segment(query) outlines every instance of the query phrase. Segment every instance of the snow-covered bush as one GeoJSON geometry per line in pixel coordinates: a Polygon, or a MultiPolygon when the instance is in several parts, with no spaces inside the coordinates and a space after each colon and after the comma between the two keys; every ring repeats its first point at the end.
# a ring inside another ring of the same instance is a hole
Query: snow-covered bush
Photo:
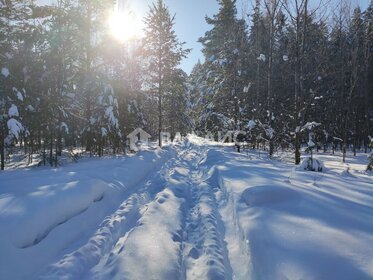
{"type": "Polygon", "coordinates": [[[305,157],[300,166],[300,170],[312,171],[317,172],[321,172],[325,171],[325,167],[323,163],[319,160],[314,158],[309,157],[305,157]]]}
{"type": "Polygon", "coordinates": [[[303,127],[301,131],[308,131],[308,136],[309,140],[307,144],[307,147],[306,152],[311,154],[311,156],[310,158],[312,163],[313,159],[313,151],[316,147],[315,140],[315,134],[314,130],[319,126],[321,125],[320,123],[312,122],[307,122],[303,127]]]}

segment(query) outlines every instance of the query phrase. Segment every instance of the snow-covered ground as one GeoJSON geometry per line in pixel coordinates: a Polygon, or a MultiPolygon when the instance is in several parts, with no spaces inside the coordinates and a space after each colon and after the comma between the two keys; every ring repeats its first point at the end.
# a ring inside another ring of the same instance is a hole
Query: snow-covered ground
{"type": "Polygon", "coordinates": [[[316,155],[325,165],[328,171],[321,173],[300,171],[284,161],[271,161],[255,153],[235,153],[233,147],[222,146],[191,136],[186,141],[167,148],[144,151],[130,157],[89,160],[55,169],[6,171],[0,174],[0,279],[373,279],[373,175],[364,171],[367,157],[349,158],[346,165],[340,164],[340,157],[329,155],[316,155]]]}

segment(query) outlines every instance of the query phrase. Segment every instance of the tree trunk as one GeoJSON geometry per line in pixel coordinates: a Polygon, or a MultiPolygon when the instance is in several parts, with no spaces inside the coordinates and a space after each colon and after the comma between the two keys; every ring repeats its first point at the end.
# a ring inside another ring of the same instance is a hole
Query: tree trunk
{"type": "Polygon", "coordinates": [[[158,122],[158,129],[159,147],[162,147],[162,115],[162,97],[161,90],[159,89],[158,106],[158,113],[159,117],[158,122]]]}
{"type": "MultiPolygon", "coordinates": [[[[159,147],[162,147],[162,124],[162,96],[163,92],[162,81],[162,69],[160,65],[158,67],[158,141],[159,147]]],[[[159,55],[159,61],[161,61],[161,55],[159,55]]]]}
{"type": "Polygon", "coordinates": [[[0,149],[1,165],[1,170],[4,170],[5,168],[5,149],[4,132],[4,128],[2,123],[0,123],[0,149]]]}
{"type": "MultiPolygon", "coordinates": [[[[295,128],[295,164],[298,165],[300,164],[300,137],[299,133],[300,133],[299,129],[300,115],[300,101],[299,103],[300,95],[300,76],[299,78],[300,70],[300,51],[298,47],[296,47],[295,59],[294,76],[295,87],[294,88],[295,94],[294,92],[295,108],[294,116],[295,128]]],[[[300,15],[297,15],[296,32],[296,43],[298,46],[299,42],[299,29],[300,21],[299,19],[300,15]]]]}
{"type": "Polygon", "coordinates": [[[301,157],[300,148],[300,137],[299,132],[296,132],[295,137],[295,164],[298,165],[300,164],[300,155],[301,157]]]}
{"type": "MultiPolygon", "coordinates": [[[[272,109],[273,111],[273,101],[272,82],[273,60],[274,42],[275,22],[278,9],[280,2],[279,0],[274,0],[269,4],[265,2],[266,7],[270,18],[269,43],[268,67],[267,78],[267,99],[268,121],[268,125],[272,128],[273,119],[272,121],[273,114],[272,109]]],[[[274,151],[274,141],[273,137],[270,137],[269,142],[269,156],[271,159],[274,151]]]]}
{"type": "Polygon", "coordinates": [[[56,150],[56,155],[61,156],[62,156],[62,140],[61,131],[59,131],[57,135],[56,150]]]}
{"type": "MultiPolygon", "coordinates": [[[[275,14],[272,14],[270,29],[270,40],[269,44],[270,44],[269,50],[268,67],[267,85],[268,89],[267,94],[267,105],[268,110],[269,126],[272,127],[272,113],[273,115],[272,108],[272,72],[273,54],[274,24],[274,20],[275,14]]],[[[270,137],[269,142],[269,156],[271,159],[274,151],[274,148],[273,137],[270,137]]],[[[273,13],[275,12],[274,10],[273,13]]]]}
{"type": "Polygon", "coordinates": [[[343,142],[342,146],[343,158],[343,163],[347,162],[346,161],[347,145],[347,123],[348,113],[346,110],[345,115],[344,125],[343,132],[343,142]]]}
{"type": "Polygon", "coordinates": [[[56,140],[55,151],[54,166],[56,169],[58,165],[58,143],[56,140]]]}
{"type": "Polygon", "coordinates": [[[50,166],[53,166],[53,134],[51,131],[50,136],[50,143],[49,156],[49,160],[50,166]]]}
{"type": "Polygon", "coordinates": [[[46,166],[46,139],[44,139],[43,148],[43,165],[46,166]]]}

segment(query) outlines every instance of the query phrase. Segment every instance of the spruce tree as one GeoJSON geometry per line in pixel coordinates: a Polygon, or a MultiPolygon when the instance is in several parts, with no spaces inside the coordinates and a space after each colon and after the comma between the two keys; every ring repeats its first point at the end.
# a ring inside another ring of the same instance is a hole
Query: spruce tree
{"type": "Polygon", "coordinates": [[[149,91],[154,97],[157,103],[158,131],[158,140],[159,146],[162,146],[161,134],[163,127],[163,121],[164,111],[163,104],[167,93],[169,93],[172,87],[172,81],[177,74],[177,68],[181,61],[191,50],[183,48],[184,42],[180,42],[174,30],[175,16],[171,16],[168,9],[162,0],[158,0],[157,3],[152,5],[145,19],[145,36],[143,44],[143,54],[146,61],[146,80],[149,91]]]}
{"type": "Polygon", "coordinates": [[[207,89],[209,101],[205,108],[204,119],[206,122],[203,126],[207,127],[210,131],[241,129],[241,106],[243,102],[244,89],[248,82],[246,78],[248,73],[246,67],[247,45],[247,35],[245,21],[237,19],[236,1],[226,0],[218,1],[220,7],[218,13],[211,18],[206,17],[206,22],[212,26],[211,30],[207,31],[204,37],[199,39],[203,46],[203,53],[205,57],[205,64],[207,75],[207,89]]]}
{"type": "Polygon", "coordinates": [[[20,59],[22,47],[25,43],[26,39],[25,35],[30,31],[29,22],[32,12],[33,2],[28,0],[16,1],[11,0],[0,2],[0,162],[1,160],[0,168],[2,171],[5,167],[5,156],[6,148],[12,144],[16,140],[18,141],[23,130],[23,126],[20,121],[21,120],[20,113],[21,109],[20,104],[24,99],[25,92],[24,88],[27,81],[25,76],[26,70],[25,65],[20,59]]]}

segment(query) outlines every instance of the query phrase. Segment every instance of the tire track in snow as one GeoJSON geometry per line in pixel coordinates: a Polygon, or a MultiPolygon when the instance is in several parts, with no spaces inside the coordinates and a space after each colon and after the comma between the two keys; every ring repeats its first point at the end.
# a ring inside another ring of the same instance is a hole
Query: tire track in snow
{"type": "Polygon", "coordinates": [[[220,203],[220,212],[224,223],[226,227],[226,239],[229,256],[232,266],[233,274],[232,279],[253,279],[253,273],[251,258],[249,252],[249,242],[243,229],[242,229],[237,211],[237,198],[234,193],[225,188],[224,181],[220,176],[219,181],[219,186],[222,193],[220,203]]]}
{"type": "Polygon", "coordinates": [[[216,161],[216,155],[222,151],[212,150],[206,148],[199,162],[204,166],[195,166],[196,173],[194,180],[196,184],[193,189],[193,194],[197,197],[194,199],[196,203],[187,222],[192,226],[189,231],[189,242],[195,246],[186,246],[185,252],[186,258],[186,262],[191,268],[187,275],[187,279],[253,279],[251,257],[250,258],[249,244],[244,231],[241,226],[238,213],[239,199],[232,191],[226,188],[223,177],[217,164],[224,163],[220,161],[216,161]],[[191,259],[199,257],[201,250],[195,250],[196,246],[201,248],[201,239],[207,244],[212,244],[221,251],[213,254],[220,256],[220,266],[224,265],[224,273],[222,269],[213,277],[209,277],[208,270],[201,274],[204,268],[198,267],[201,264],[191,259]],[[202,228],[194,227],[195,221],[204,220],[209,223],[215,219],[217,226],[210,227],[210,234],[202,228]],[[200,181],[204,181],[201,185],[197,186],[200,181]],[[218,232],[218,238],[216,238],[215,231],[218,232]],[[204,205],[200,209],[197,205],[204,205]],[[211,214],[202,214],[207,211],[211,214]],[[212,160],[213,164],[209,164],[212,160]],[[212,235],[215,239],[211,239],[212,235]]]}
{"type": "Polygon", "coordinates": [[[190,177],[191,195],[191,203],[189,211],[186,216],[185,234],[186,238],[183,242],[184,252],[183,266],[184,266],[186,279],[209,279],[213,280],[226,279],[232,279],[232,270],[228,256],[228,252],[225,240],[225,227],[218,209],[218,204],[215,195],[215,189],[204,180],[205,174],[200,172],[199,163],[204,161],[207,155],[207,147],[202,150],[195,151],[195,156],[193,162],[193,170],[190,177]]]}
{"type": "Polygon", "coordinates": [[[81,279],[84,274],[90,269],[96,265],[109,253],[113,246],[117,243],[121,236],[125,235],[129,231],[136,225],[136,221],[140,218],[140,207],[148,201],[148,196],[145,192],[140,194],[132,194],[128,199],[124,201],[116,212],[112,215],[107,217],[100,225],[94,236],[91,237],[87,243],[75,251],[66,255],[60,260],[49,267],[46,273],[41,276],[41,279],[81,279]]]}
{"type": "Polygon", "coordinates": [[[164,187],[146,205],[146,211],[143,211],[137,225],[118,241],[104,265],[96,267],[93,279],[216,279],[232,279],[232,270],[229,262],[227,246],[224,240],[225,230],[219,211],[214,188],[204,181],[205,174],[199,171],[199,164],[206,156],[207,149],[191,145],[179,150],[178,156],[163,169],[161,175],[164,179],[164,187]]]}
{"type": "Polygon", "coordinates": [[[228,245],[225,239],[226,228],[219,210],[219,202],[214,194],[219,190],[206,183],[206,173],[200,171],[200,164],[207,156],[208,148],[190,144],[179,149],[177,156],[164,164],[160,170],[143,188],[132,194],[122,204],[117,211],[103,221],[98,231],[87,243],[77,250],[65,256],[59,261],[52,265],[42,278],[47,279],[213,279],[232,279],[233,273],[229,259],[228,245]]]}
{"type": "MultiPolygon", "coordinates": [[[[135,193],[130,194],[113,214],[104,219],[96,232],[88,241],[88,242],[73,252],[66,255],[61,259],[49,266],[45,272],[41,275],[40,279],[81,279],[85,277],[90,270],[97,266],[101,267],[109,258],[116,247],[118,241],[122,241],[122,237],[127,235],[136,227],[139,220],[147,210],[147,204],[151,202],[157,194],[165,188],[161,186],[152,186],[151,181],[159,181],[160,173],[158,173],[135,193]]],[[[161,168],[161,170],[169,168],[174,159],[169,159],[161,168]]]]}
{"type": "Polygon", "coordinates": [[[93,279],[180,279],[182,270],[181,263],[181,259],[184,217],[185,203],[188,193],[189,188],[187,183],[188,171],[188,165],[184,158],[187,151],[179,151],[177,157],[170,161],[161,171],[159,176],[163,180],[156,180],[150,186],[158,188],[157,193],[149,199],[147,203],[140,209],[140,217],[135,226],[122,237],[118,241],[106,258],[102,260],[98,266],[91,270],[91,274],[86,278],[93,279]]]}

